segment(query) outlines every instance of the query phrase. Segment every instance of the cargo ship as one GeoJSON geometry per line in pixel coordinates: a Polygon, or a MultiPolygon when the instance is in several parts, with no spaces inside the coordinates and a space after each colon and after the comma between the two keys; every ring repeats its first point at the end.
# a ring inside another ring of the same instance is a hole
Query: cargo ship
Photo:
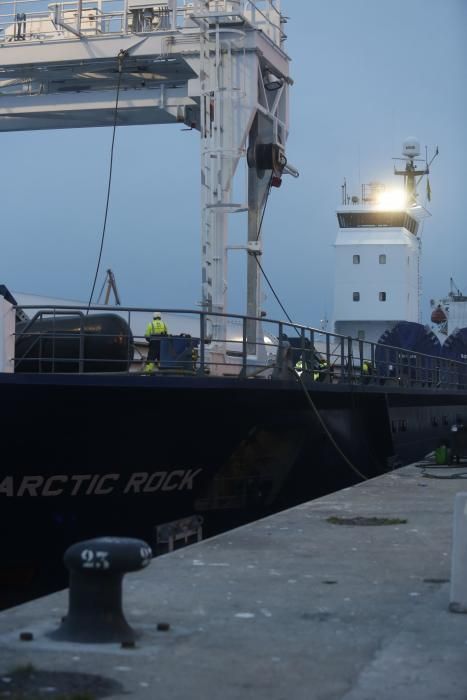
{"type": "MultiPolygon", "coordinates": [[[[151,362],[145,328],[155,309],[103,305],[24,302],[8,289],[8,279],[0,289],[0,412],[7,457],[0,469],[1,528],[0,608],[67,585],[62,553],[73,542],[99,535],[136,536],[156,546],[159,528],[200,517],[206,534],[250,520],[374,476],[421,457],[445,440],[454,421],[467,421],[467,399],[461,363],[385,344],[337,326],[333,333],[288,319],[268,319],[261,310],[263,216],[270,194],[279,191],[283,176],[299,176],[287,159],[289,64],[278,1],[158,2],[113,4],[111,16],[84,2],[56,4],[53,19],[39,7],[29,16],[1,20],[0,62],[7,71],[0,95],[0,131],[96,126],[175,123],[201,134],[201,235],[202,309],[159,309],[170,331],[158,339],[157,363],[151,362]],[[231,218],[245,216],[245,252],[247,289],[246,313],[238,316],[227,312],[227,229],[231,218]],[[234,179],[240,162],[247,166],[243,202],[234,199],[234,179]]],[[[367,214],[346,201],[339,218],[341,236],[357,236],[367,214]]],[[[412,241],[416,201],[406,201],[395,224],[400,234],[412,241]]],[[[418,173],[411,154],[407,154],[406,179],[410,187],[418,173]]],[[[389,210],[382,208],[370,219],[377,227],[389,210]]]]}
{"type": "MultiPolygon", "coordinates": [[[[0,289],[3,317],[11,326],[4,334],[4,351],[10,371],[2,373],[2,423],[12,444],[17,446],[10,464],[4,465],[0,478],[4,540],[3,581],[25,582],[24,595],[65,584],[61,559],[68,544],[104,533],[140,536],[156,547],[159,526],[198,517],[208,533],[250,520],[377,475],[420,458],[448,439],[453,424],[467,421],[467,383],[462,362],[442,357],[437,336],[413,319],[418,317],[416,303],[410,316],[405,308],[393,303],[393,318],[375,318],[371,296],[381,301],[368,270],[356,281],[342,266],[369,266],[398,264],[407,258],[406,246],[413,252],[412,267],[418,269],[417,229],[404,226],[415,219],[417,205],[407,199],[399,210],[372,201],[347,202],[337,211],[336,314],[334,333],[285,320],[225,314],[224,355],[212,334],[212,311],[160,310],[170,334],[159,339],[159,363],[148,370],[149,343],[144,333],[153,309],[103,305],[91,307],[24,296],[18,301],[4,285],[0,289]],[[359,310],[360,318],[343,318],[340,302],[344,281],[352,300],[357,283],[366,311],[359,310]],[[254,355],[249,352],[248,324],[254,322],[261,330],[254,355]],[[360,327],[371,330],[374,322],[379,342],[365,338],[360,327]]],[[[384,282],[387,301],[400,290],[400,281],[390,274],[384,282]]]]}

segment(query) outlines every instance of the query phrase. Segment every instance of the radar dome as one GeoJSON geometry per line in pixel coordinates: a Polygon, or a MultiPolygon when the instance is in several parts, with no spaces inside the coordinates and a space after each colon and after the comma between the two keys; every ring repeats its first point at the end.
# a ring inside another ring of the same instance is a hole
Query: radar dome
{"type": "Polygon", "coordinates": [[[410,137],[404,140],[403,147],[403,154],[405,157],[412,158],[416,157],[420,155],[420,144],[418,140],[414,137],[410,137]]]}

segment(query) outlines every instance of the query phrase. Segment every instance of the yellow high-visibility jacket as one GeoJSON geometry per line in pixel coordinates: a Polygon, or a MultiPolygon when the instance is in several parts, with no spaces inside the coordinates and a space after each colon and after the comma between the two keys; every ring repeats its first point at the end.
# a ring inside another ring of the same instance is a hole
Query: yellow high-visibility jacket
{"type": "Polygon", "coordinates": [[[168,335],[168,330],[165,322],[160,319],[153,319],[147,326],[145,336],[147,339],[155,335],[168,335]]]}

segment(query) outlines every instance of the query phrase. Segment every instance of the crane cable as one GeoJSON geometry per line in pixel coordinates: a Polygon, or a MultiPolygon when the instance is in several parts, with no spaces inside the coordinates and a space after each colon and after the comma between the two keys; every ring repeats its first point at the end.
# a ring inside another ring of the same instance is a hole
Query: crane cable
{"type": "Polygon", "coordinates": [[[296,376],[302,387],[309,403],[315,414],[315,415],[324,431],[337,452],[351,469],[355,473],[363,480],[368,480],[368,477],[361,472],[347,457],[341,449],[330,432],[309,393],[305,383],[301,375],[300,375],[292,368],[288,369],[296,376]]]}
{"type": "MultiPolygon", "coordinates": [[[[293,368],[289,368],[290,371],[298,381],[303,390],[307,400],[322,428],[324,432],[337,452],[354,473],[362,480],[367,480],[370,478],[365,475],[352,463],[341,449],[326,425],[315,404],[302,377],[293,368]]],[[[254,257],[259,268],[275,298],[289,321],[299,336],[300,334],[279,298],[263,268],[258,259],[258,255],[255,254],[254,257]]],[[[257,240],[259,239],[262,225],[272,186],[273,173],[271,177],[269,184],[258,229],[257,240]]]]}
{"type": "Polygon", "coordinates": [[[100,246],[94,279],[86,313],[87,316],[90,309],[100,267],[103,248],[105,237],[109,208],[113,167],[114,149],[117,123],[119,99],[121,83],[123,62],[128,55],[128,51],[121,49],[118,54],[117,58],[118,62],[118,77],[116,93],[116,97],[113,120],[113,127],[110,154],[107,191],[103,225],[102,229],[100,246]]]}
{"type": "MultiPolygon", "coordinates": [[[[254,254],[255,259],[258,266],[277,302],[288,320],[299,336],[300,334],[298,328],[294,325],[292,320],[273,287],[269,279],[259,261],[257,254],[254,254]]],[[[269,181],[259,224],[256,239],[258,242],[269,198],[271,192],[274,175],[274,171],[271,171],[271,175],[269,181]]]]}

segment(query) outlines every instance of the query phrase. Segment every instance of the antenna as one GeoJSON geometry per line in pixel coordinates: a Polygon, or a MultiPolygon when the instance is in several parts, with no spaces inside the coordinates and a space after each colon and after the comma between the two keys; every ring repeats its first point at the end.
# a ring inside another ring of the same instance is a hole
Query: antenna
{"type": "MultiPolygon", "coordinates": [[[[431,164],[439,153],[438,146],[429,163],[428,160],[428,152],[426,146],[425,169],[417,169],[415,162],[423,161],[416,156],[420,156],[420,145],[417,139],[411,137],[404,140],[402,153],[404,159],[396,158],[393,160],[405,160],[406,165],[404,170],[400,170],[394,169],[394,173],[404,177],[404,187],[408,196],[409,204],[413,205],[417,203],[417,199],[418,195],[417,188],[424,176],[429,174],[431,164]]],[[[431,202],[431,189],[427,177],[427,198],[431,202]]]]}
{"type": "Polygon", "coordinates": [[[455,283],[453,278],[451,276],[450,279],[450,290],[449,297],[454,298],[452,297],[458,296],[462,296],[462,293],[455,283]]]}

